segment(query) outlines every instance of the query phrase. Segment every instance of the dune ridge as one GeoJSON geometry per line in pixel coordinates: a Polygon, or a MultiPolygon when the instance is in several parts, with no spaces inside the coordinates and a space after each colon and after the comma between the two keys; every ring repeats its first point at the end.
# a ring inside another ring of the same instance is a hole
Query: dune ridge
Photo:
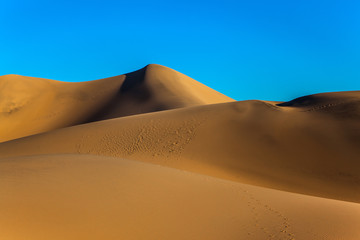
{"type": "Polygon", "coordinates": [[[0,144],[0,157],[7,157],[46,154],[68,153],[79,154],[89,154],[118,157],[149,162],[252,184],[330,198],[360,202],[360,148],[360,128],[359,119],[354,117],[338,118],[336,112],[331,114],[315,111],[309,111],[296,107],[280,107],[273,103],[258,101],[244,101],[191,107],[119,118],[76,126],[7,142],[0,144]]]}
{"type": "Polygon", "coordinates": [[[233,101],[234,100],[174,70],[160,65],[151,64],[141,69],[131,73],[103,79],[85,82],[64,82],[46,79],[13,75],[0,76],[0,142],[6,141],[56,129],[100,120],[130,115],[198,105],[233,101]]]}
{"type": "Polygon", "coordinates": [[[286,102],[253,100],[237,102],[180,73],[165,67],[152,64],[137,71],[115,77],[80,83],[68,83],[45,79],[9,75],[0,77],[0,142],[0,183],[0,238],[16,240],[29,239],[208,239],[292,240],[296,239],[357,240],[360,232],[360,91],[324,93],[305,96],[286,102]]]}

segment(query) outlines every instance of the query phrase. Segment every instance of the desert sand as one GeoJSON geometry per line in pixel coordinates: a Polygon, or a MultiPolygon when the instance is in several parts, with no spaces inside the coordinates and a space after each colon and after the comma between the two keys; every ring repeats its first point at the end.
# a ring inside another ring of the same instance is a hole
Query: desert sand
{"type": "Polygon", "coordinates": [[[172,69],[153,64],[132,73],[94,81],[74,83],[10,75],[0,77],[0,141],[0,239],[305,239],[360,239],[360,91],[325,93],[301,97],[288,102],[275,102],[255,100],[237,102],[172,69]]]}

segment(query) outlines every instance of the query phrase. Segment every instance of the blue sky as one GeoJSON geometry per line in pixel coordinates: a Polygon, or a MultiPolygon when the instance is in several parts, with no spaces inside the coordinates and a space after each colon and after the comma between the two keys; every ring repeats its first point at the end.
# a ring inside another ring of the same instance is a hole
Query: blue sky
{"type": "Polygon", "coordinates": [[[162,1],[158,0],[148,1],[64,0],[60,1],[31,0],[0,0],[0,75],[15,74],[47,78],[66,81],[81,81],[97,79],[126,73],[140,68],[149,63],[161,64],[179,71],[237,100],[255,99],[272,100],[288,100],[300,96],[320,92],[354,90],[360,90],[360,2],[343,0],[333,1],[306,0],[296,1],[283,0],[211,1],[162,1]]]}

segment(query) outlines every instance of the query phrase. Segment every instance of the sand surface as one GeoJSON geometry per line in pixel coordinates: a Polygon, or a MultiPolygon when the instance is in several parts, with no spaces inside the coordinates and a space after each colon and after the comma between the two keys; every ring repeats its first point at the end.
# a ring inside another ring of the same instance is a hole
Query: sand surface
{"type": "Polygon", "coordinates": [[[256,187],[151,164],[116,158],[82,155],[49,155],[4,159],[0,160],[0,239],[144,239],[299,239],[338,239],[357,240],[360,233],[360,205],[352,203],[319,198],[256,187]]]}
{"type": "Polygon", "coordinates": [[[360,239],[360,92],[325,93],[301,97],[288,102],[250,101],[237,102],[171,69],[158,65],[149,65],[142,70],[116,77],[81,83],[67,83],[50,80],[17,76],[0,76],[0,106],[3,110],[0,114],[0,180],[0,239],[224,239],[360,239]]]}

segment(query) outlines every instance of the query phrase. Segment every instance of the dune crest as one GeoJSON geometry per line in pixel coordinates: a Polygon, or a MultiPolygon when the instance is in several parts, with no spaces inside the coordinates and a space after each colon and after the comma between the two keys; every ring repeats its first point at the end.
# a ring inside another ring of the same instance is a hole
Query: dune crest
{"type": "Polygon", "coordinates": [[[233,101],[234,100],[176,71],[160,65],[150,64],[144,68],[131,73],[103,79],[85,82],[64,82],[38,78],[15,75],[0,76],[0,142],[61,128],[95,121],[124,116],[191,106],[233,101]]]}

